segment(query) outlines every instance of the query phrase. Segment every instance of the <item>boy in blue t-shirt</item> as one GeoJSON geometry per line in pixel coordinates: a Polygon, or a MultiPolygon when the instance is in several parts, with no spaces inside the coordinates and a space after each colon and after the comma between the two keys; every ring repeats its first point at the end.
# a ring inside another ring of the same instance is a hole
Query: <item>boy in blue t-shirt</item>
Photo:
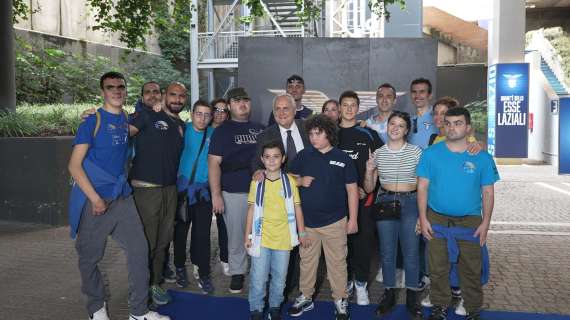
{"type": "Polygon", "coordinates": [[[459,252],[457,267],[465,308],[468,314],[467,319],[479,320],[483,299],[482,284],[484,283],[485,259],[485,245],[494,203],[494,183],[499,180],[499,175],[495,164],[491,156],[484,151],[474,155],[468,153],[467,135],[471,128],[469,112],[464,108],[452,108],[445,114],[446,141],[436,144],[424,151],[417,168],[418,184],[418,202],[421,230],[423,235],[428,242],[429,269],[431,274],[431,300],[434,305],[432,319],[445,319],[448,305],[451,299],[449,287],[449,258],[453,243],[448,247],[446,236],[456,238],[459,252]]]}
{"type": "Polygon", "coordinates": [[[148,310],[149,271],[148,266],[148,248],[143,229],[124,173],[127,155],[129,128],[126,115],[122,109],[127,94],[125,77],[118,72],[108,72],[101,77],[100,86],[105,105],[94,114],[90,116],[79,126],[69,164],[69,171],[75,182],[70,201],[70,220],[72,236],[77,232],[76,249],[78,254],[83,293],[87,295],[87,309],[91,319],[108,320],[104,279],[97,265],[104,255],[107,237],[111,235],[126,252],[129,277],[129,300],[130,318],[134,320],[169,320],[170,318],[148,310]]]}
{"type": "Polygon", "coordinates": [[[301,247],[299,251],[300,257],[300,273],[299,288],[301,292],[288,312],[290,316],[296,317],[314,308],[312,297],[314,292],[318,264],[322,247],[324,250],[328,276],[334,298],[336,319],[349,319],[346,285],[347,281],[347,234],[353,234],[359,231],[357,222],[359,194],[357,183],[357,174],[354,162],[347,154],[334,146],[338,139],[336,129],[336,124],[325,115],[318,115],[307,120],[305,125],[312,147],[303,149],[296,157],[289,167],[290,173],[297,176],[307,237],[312,243],[310,247],[301,247]]]}

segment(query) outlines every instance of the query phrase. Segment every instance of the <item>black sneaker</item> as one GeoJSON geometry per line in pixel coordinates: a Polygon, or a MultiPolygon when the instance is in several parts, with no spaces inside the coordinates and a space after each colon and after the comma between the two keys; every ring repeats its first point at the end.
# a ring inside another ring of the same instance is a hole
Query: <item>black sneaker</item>
{"type": "Polygon", "coordinates": [[[303,314],[303,312],[308,311],[314,309],[314,304],[312,300],[312,299],[306,297],[302,294],[295,299],[295,301],[291,307],[289,308],[288,313],[291,317],[297,317],[303,314]]]}
{"type": "Polygon", "coordinates": [[[232,274],[231,279],[229,290],[230,293],[241,293],[243,289],[244,277],[244,275],[233,275],[232,274]]]}
{"type": "Polygon", "coordinates": [[[335,320],[346,320],[350,319],[348,308],[348,302],[346,298],[342,299],[340,299],[335,301],[335,320]]]}
{"type": "Polygon", "coordinates": [[[181,268],[176,268],[176,283],[178,287],[185,288],[188,286],[187,273],[187,272],[185,267],[181,268]]]}
{"type": "Polygon", "coordinates": [[[434,305],[432,309],[432,312],[428,320],[446,320],[447,318],[447,306],[435,305],[434,305]]]}
{"type": "Polygon", "coordinates": [[[394,288],[389,288],[384,290],[384,293],[379,305],[376,310],[376,315],[379,316],[386,314],[392,311],[396,304],[396,293],[394,288]]]}
{"type": "Polygon", "coordinates": [[[163,278],[166,283],[175,283],[176,281],[176,275],[174,271],[171,268],[169,264],[167,264],[164,266],[163,273],[163,278]]]}
{"type": "Polygon", "coordinates": [[[259,311],[251,311],[250,314],[250,320],[263,320],[263,313],[259,311]]]}
{"type": "Polygon", "coordinates": [[[474,312],[469,312],[465,319],[468,320],[480,320],[481,318],[479,310],[474,312]]]}
{"type": "Polygon", "coordinates": [[[268,320],[280,320],[282,319],[281,315],[281,311],[280,308],[270,308],[268,315],[268,320]]]}

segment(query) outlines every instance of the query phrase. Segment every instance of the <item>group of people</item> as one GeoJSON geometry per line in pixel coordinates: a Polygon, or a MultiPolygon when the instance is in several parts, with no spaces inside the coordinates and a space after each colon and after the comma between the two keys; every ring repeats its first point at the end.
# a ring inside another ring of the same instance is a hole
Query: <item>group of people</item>
{"type": "Polygon", "coordinates": [[[163,92],[156,82],[144,83],[134,115],[125,114],[126,83],[123,75],[111,71],[100,78],[103,107],[88,112],[76,135],[68,169],[75,181],[70,202],[70,223],[79,258],[79,266],[90,319],[108,320],[103,279],[97,265],[104,255],[107,236],[111,235],[126,252],[129,277],[129,306],[132,320],[170,319],[149,309],[171,302],[171,297],[161,286],[166,280],[185,288],[188,284],[185,262],[188,231],[191,225],[190,255],[198,285],[206,295],[214,292],[210,274],[210,226],[215,215],[219,233],[220,259],[225,273],[231,277],[229,292],[242,293],[249,263],[249,302],[251,319],[281,319],[283,302],[298,288],[299,293],[286,313],[295,318],[315,308],[313,301],[317,279],[325,265],[333,296],[336,319],[350,319],[348,299],[354,294],[358,305],[369,305],[368,286],[375,241],[380,252],[380,276],[385,290],[375,314],[381,317],[391,312],[396,304],[397,268],[405,273],[406,307],[411,319],[422,319],[420,295],[429,284],[429,293],[421,303],[433,306],[429,320],[445,319],[452,295],[460,298],[468,319],[480,319],[483,285],[488,278],[488,259],[485,244],[493,207],[493,184],[500,178],[492,158],[473,139],[469,112],[450,97],[442,98],[431,107],[432,87],[429,80],[420,78],[411,82],[410,95],[416,110],[411,114],[394,110],[397,97],[395,88],[387,82],[378,87],[376,96],[378,112],[364,121],[357,121],[360,99],[354,91],[344,91],[338,100],[327,100],[318,116],[301,103],[306,86],[302,77],[294,74],[286,80],[286,93],[275,96],[268,128],[250,120],[251,101],[244,87],[229,90],[226,98],[208,102],[199,100],[192,105],[189,124],[178,117],[188,100],[185,86],[172,82],[163,92]],[[174,248],[174,271],[169,258],[171,240],[174,248]],[[129,156],[133,159],[127,176],[125,165],[129,156]]]}

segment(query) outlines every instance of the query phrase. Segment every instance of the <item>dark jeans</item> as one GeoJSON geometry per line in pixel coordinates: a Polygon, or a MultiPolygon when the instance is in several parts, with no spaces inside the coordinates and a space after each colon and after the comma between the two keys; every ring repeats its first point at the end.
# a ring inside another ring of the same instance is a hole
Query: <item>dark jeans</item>
{"type": "MultiPolygon", "coordinates": [[[[481,270],[482,266],[481,249],[479,243],[458,240],[458,244],[460,253],[458,259],[457,269],[465,308],[467,312],[480,311],[483,301],[483,294],[481,282],[481,270]]],[[[428,257],[431,280],[431,301],[436,305],[448,305],[451,300],[449,277],[450,265],[448,256],[447,241],[443,239],[434,239],[428,241],[428,257]]],[[[461,216],[455,217],[436,213],[428,208],[428,219],[432,225],[436,224],[448,227],[453,226],[471,228],[477,228],[481,223],[481,216],[461,216]]]]}
{"type": "Polygon", "coordinates": [[[228,240],[227,231],[224,219],[222,214],[217,214],[216,217],[216,223],[218,232],[218,236],[219,256],[221,261],[227,263],[228,263],[228,240]]]}
{"type": "Polygon", "coordinates": [[[371,207],[364,207],[365,199],[359,201],[358,217],[357,221],[358,227],[358,233],[350,235],[348,235],[348,254],[347,258],[348,278],[350,281],[354,276],[354,279],[360,282],[367,282],[369,277],[370,269],[370,261],[372,257],[373,249],[373,244],[376,240],[374,236],[376,225],[371,216],[371,207]]]}
{"type": "Polygon", "coordinates": [[[188,207],[189,222],[185,223],[180,221],[176,221],[174,232],[174,264],[176,268],[184,268],[186,259],[186,246],[188,232],[191,224],[190,255],[191,262],[198,266],[200,278],[208,278],[210,274],[210,228],[212,220],[212,206],[211,202],[201,201],[188,207]]]}

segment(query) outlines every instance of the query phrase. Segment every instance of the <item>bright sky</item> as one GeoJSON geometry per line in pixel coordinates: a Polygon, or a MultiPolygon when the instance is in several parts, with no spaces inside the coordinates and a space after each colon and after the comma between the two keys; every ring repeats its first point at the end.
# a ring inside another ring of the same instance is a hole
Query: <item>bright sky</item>
{"type": "Polygon", "coordinates": [[[492,14],[493,0],[480,0],[476,1],[470,0],[423,0],[423,6],[432,6],[437,8],[464,20],[469,21],[475,21],[492,19],[492,14]]]}

